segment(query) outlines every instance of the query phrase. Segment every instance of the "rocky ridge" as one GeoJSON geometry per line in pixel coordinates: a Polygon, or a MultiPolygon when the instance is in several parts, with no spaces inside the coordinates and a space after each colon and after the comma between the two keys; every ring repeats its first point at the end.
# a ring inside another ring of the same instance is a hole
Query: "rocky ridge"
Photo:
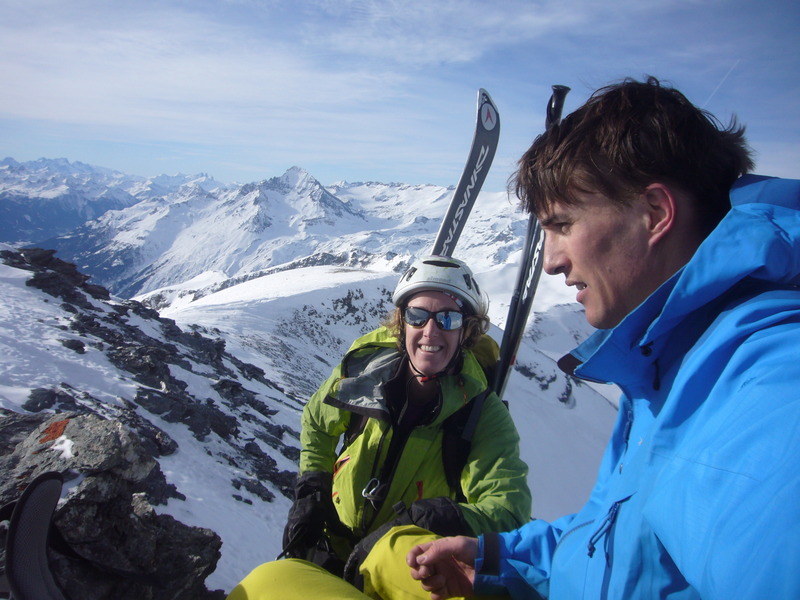
{"type": "Polygon", "coordinates": [[[60,303],[63,319],[61,344],[78,355],[100,352],[131,384],[136,394],[109,403],[67,383],[32,389],[21,413],[0,409],[0,469],[6,475],[0,483],[0,504],[14,500],[34,477],[47,470],[63,473],[68,491],[57,509],[55,523],[68,542],[86,561],[78,562],[55,553],[52,558],[56,577],[74,598],[222,598],[223,592],[206,590],[203,581],[216,567],[222,541],[211,529],[189,526],[154,509],[172,499],[180,501],[183,495],[166,479],[157,459],[179,452],[180,445],[166,430],[167,423],[187,428],[193,442],[230,469],[231,495],[243,503],[272,502],[277,494],[290,495],[295,472],[280,466],[269,452],[276,451],[292,466],[298,458],[298,432],[272,419],[280,411],[262,398],[296,409],[300,404],[264,376],[263,370],[227,354],[224,341],[184,330],[136,301],[115,301],[104,288],[94,285],[72,265],[54,257],[51,250],[0,251],[3,264],[31,273],[25,285],[41,290],[60,303]],[[214,397],[197,398],[179,374],[208,378],[214,397]]]}

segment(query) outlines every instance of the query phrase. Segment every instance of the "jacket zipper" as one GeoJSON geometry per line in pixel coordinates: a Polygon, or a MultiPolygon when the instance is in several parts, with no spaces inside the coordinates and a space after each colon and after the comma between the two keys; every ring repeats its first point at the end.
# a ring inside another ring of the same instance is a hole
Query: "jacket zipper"
{"type": "Polygon", "coordinates": [[[595,521],[587,521],[576,526],[571,529],[562,536],[557,543],[553,553],[554,556],[555,554],[564,542],[564,541],[575,533],[584,528],[592,524],[595,521]]]}
{"type": "MultiPolygon", "coordinates": [[[[621,500],[614,503],[611,507],[597,531],[593,534],[588,543],[588,556],[592,558],[596,549],[596,545],[610,530],[615,522],[620,504],[625,500],[621,500]]],[[[606,554],[607,563],[608,561],[608,554],[606,554]]]]}

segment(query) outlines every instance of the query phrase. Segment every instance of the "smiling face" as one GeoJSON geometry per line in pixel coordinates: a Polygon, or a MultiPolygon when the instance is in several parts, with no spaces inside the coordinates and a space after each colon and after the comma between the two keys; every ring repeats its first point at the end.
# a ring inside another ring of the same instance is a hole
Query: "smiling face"
{"type": "MultiPolygon", "coordinates": [[[[405,347],[407,353],[414,368],[426,376],[432,376],[441,372],[449,365],[459,348],[462,330],[445,331],[438,328],[432,317],[422,328],[414,328],[404,323],[405,347]]],[[[424,291],[413,296],[407,303],[408,307],[421,308],[433,313],[446,310],[461,311],[455,300],[451,297],[443,293],[434,291],[424,291]]]]}
{"type": "Polygon", "coordinates": [[[599,193],[577,194],[580,204],[553,203],[540,220],[545,231],[544,270],[550,274],[564,274],[567,286],[575,286],[577,290],[576,300],[584,305],[586,318],[590,325],[602,329],[613,328],[663,282],[662,272],[652,264],[650,218],[646,202],[632,202],[630,206],[621,207],[599,193]]]}

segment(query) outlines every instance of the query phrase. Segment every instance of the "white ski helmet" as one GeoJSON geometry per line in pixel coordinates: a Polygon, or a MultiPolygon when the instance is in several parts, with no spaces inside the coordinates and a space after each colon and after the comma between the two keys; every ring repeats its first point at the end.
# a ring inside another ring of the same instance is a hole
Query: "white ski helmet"
{"type": "Polygon", "coordinates": [[[438,291],[451,294],[467,304],[473,314],[483,314],[485,305],[479,286],[471,271],[464,262],[450,257],[442,256],[426,256],[415,261],[401,278],[397,285],[392,297],[392,302],[400,308],[414,294],[424,291],[438,291]]]}

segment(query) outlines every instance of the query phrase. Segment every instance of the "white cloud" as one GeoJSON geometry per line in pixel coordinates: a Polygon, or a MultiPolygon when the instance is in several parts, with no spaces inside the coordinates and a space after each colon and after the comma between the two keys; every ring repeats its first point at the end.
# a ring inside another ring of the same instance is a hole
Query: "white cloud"
{"type": "Polygon", "coordinates": [[[205,130],[235,131],[237,122],[260,122],[268,126],[312,112],[311,121],[365,101],[379,101],[398,86],[402,78],[388,73],[373,73],[362,70],[325,70],[285,43],[268,36],[244,38],[232,26],[167,8],[146,12],[70,20],[63,13],[36,23],[5,23],[0,50],[6,58],[3,80],[13,83],[0,92],[0,110],[11,117],[137,127],[151,123],[158,126],[163,134],[187,134],[200,123],[205,130]]]}
{"type": "MultiPolygon", "coordinates": [[[[783,20],[758,11],[758,22],[746,27],[748,9],[742,0],[623,0],[611,3],[592,0],[435,0],[219,0],[111,2],[96,0],[8,0],[0,3],[0,144],[0,152],[19,157],[23,143],[84,161],[92,158],[79,153],[97,140],[130,145],[120,155],[156,149],[163,162],[148,168],[147,175],[176,156],[184,157],[183,171],[193,156],[206,159],[195,167],[229,180],[229,165],[299,164],[322,178],[321,168],[331,169],[331,179],[375,179],[383,172],[396,181],[453,183],[467,149],[477,87],[487,87],[501,108],[503,130],[497,163],[511,164],[540,129],[550,83],[566,83],[574,88],[566,107],[572,109],[594,89],[620,77],[653,74],[676,83],[697,104],[705,103],[724,120],[735,111],[757,132],[759,120],[778,111],[797,128],[797,107],[768,98],[762,110],[741,114],[756,92],[777,81],[794,99],[799,85],[784,74],[797,70],[799,52],[794,33],[781,45],[783,20]]],[[[502,189],[509,168],[496,175],[492,189],[502,189]]],[[[32,149],[35,158],[45,152],[32,149]]]]}
{"type": "Polygon", "coordinates": [[[307,23],[306,43],[323,44],[331,51],[359,57],[364,60],[384,61],[394,65],[421,66],[474,61],[488,51],[499,46],[537,39],[544,34],[566,29],[588,19],[589,13],[577,6],[558,1],[507,0],[501,3],[492,3],[476,0],[442,0],[435,2],[424,0],[359,0],[329,1],[321,0],[318,4],[323,18],[307,23]],[[335,20],[336,26],[331,28],[325,17],[335,20]]]}

